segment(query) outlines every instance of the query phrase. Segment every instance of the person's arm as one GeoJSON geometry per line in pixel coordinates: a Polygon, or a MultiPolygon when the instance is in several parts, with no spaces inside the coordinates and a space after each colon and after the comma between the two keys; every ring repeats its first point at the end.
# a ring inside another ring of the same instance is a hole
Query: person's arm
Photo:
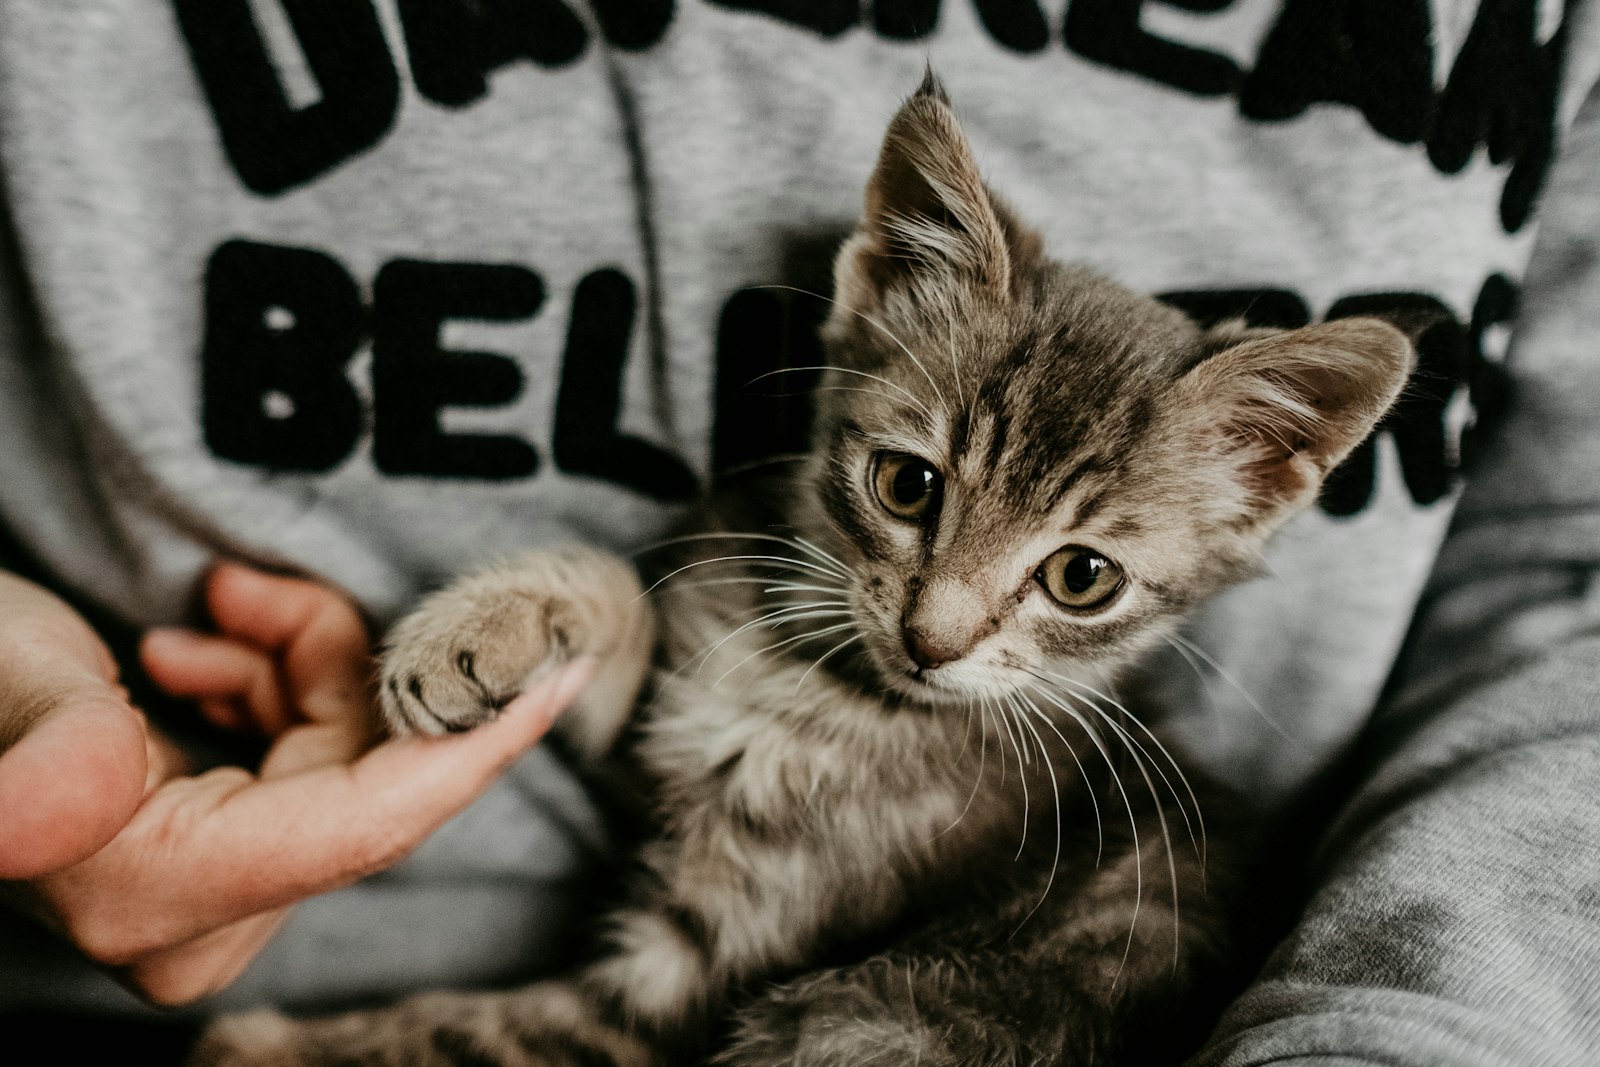
{"type": "Polygon", "coordinates": [[[274,740],[256,773],[229,766],[191,776],[180,752],[154,732],[117,683],[115,663],[91,628],[56,597],[32,583],[0,573],[0,898],[51,927],[145,998],[164,1005],[190,1002],[228,985],[268,940],[294,902],[356,881],[401,859],[490,785],[501,771],[540,737],[588,677],[589,665],[579,664],[523,695],[493,725],[456,738],[386,742],[371,748],[374,714],[369,705],[370,646],[362,622],[349,602],[320,585],[223,565],[208,580],[207,597],[219,634],[159,630],[146,638],[140,653],[146,670],[163,690],[194,699],[215,722],[260,729],[274,740]]]}
{"type": "Polygon", "coordinates": [[[1315,1063],[1410,1065],[1584,1065],[1600,1063],[1600,100],[1591,95],[1570,134],[1542,206],[1543,220],[1508,364],[1514,388],[1510,419],[1477,462],[1397,684],[1363,743],[1360,783],[1319,848],[1319,883],[1297,925],[1231,1009],[1195,1062],[1206,1067],[1315,1063]]]}

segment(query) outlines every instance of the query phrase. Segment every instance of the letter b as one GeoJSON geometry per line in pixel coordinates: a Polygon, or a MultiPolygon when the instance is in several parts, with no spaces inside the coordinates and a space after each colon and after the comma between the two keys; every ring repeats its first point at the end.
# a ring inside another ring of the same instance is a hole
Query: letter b
{"type": "Polygon", "coordinates": [[[205,306],[206,321],[202,357],[202,421],[206,444],[220,458],[282,471],[326,471],[337,465],[354,451],[362,432],[362,404],[344,370],[360,343],[364,313],[357,285],[336,261],[319,252],[233,240],[216,249],[207,267],[205,306]]]}

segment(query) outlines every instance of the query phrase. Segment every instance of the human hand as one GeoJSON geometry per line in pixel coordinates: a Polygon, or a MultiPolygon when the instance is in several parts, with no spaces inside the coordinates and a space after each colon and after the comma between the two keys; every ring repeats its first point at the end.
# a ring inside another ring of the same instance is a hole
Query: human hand
{"type": "Polygon", "coordinates": [[[370,644],[350,602],[320,585],[222,564],[208,577],[207,597],[219,634],[167,630],[150,633],[140,650],[145,669],[163,690],[196,700],[208,717],[224,725],[259,729],[272,741],[256,774],[232,766],[190,775],[180,752],[150,727],[117,684],[115,662],[93,631],[62,602],[32,584],[0,574],[0,876],[5,898],[53,928],[147,999],[164,1004],[185,1003],[224,988],[266,943],[295,901],[345,885],[396,863],[469,803],[539,737],[588,680],[590,665],[575,665],[513,700],[498,721],[468,734],[436,740],[387,741],[372,747],[374,715],[369,706],[370,644]]]}

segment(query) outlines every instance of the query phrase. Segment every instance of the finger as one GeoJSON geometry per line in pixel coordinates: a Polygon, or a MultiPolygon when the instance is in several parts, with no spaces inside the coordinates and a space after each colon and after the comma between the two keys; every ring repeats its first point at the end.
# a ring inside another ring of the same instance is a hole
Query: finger
{"type": "Polygon", "coordinates": [[[150,953],[112,972],[122,983],[143,999],[158,1006],[173,1007],[186,1005],[225,989],[244,971],[281,926],[289,913],[288,907],[251,917],[209,932],[182,944],[150,953]]]}
{"type": "Polygon", "coordinates": [[[196,700],[208,717],[223,725],[238,726],[251,725],[272,737],[284,731],[293,719],[283,694],[283,682],[272,659],[259,650],[232,640],[185,630],[164,628],[150,631],[140,643],[140,658],[148,674],[163,690],[175,696],[196,700]]]}
{"type": "Polygon", "coordinates": [[[299,710],[311,720],[326,721],[367,713],[370,670],[370,639],[359,615],[350,600],[315,582],[265,574],[236,564],[219,564],[208,578],[206,598],[221,632],[280,656],[284,674],[299,710]]]}
{"type": "Polygon", "coordinates": [[[594,676],[596,663],[587,657],[540,681],[509,703],[497,720],[466,733],[442,738],[415,738],[380,745],[350,768],[360,793],[369,799],[369,810],[399,838],[404,854],[466,806],[547,732],[557,716],[580,694],[594,676]]]}
{"type": "Polygon", "coordinates": [[[72,863],[102,847],[132,815],[145,792],[147,770],[144,722],[117,684],[115,659],[90,626],[63,602],[37,585],[0,573],[0,879],[30,878],[72,863]]]}
{"type": "Polygon", "coordinates": [[[377,723],[369,717],[350,717],[334,721],[300,724],[276,738],[263,759],[257,773],[260,780],[269,781],[301,774],[320,767],[334,767],[345,768],[370,749],[378,739],[377,723]]]}
{"type": "Polygon", "coordinates": [[[90,682],[57,696],[54,704],[15,745],[0,757],[0,879],[29,879],[73,865],[103,848],[132,818],[147,788],[147,741],[141,716],[104,683],[90,682]]]}
{"type": "Polygon", "coordinates": [[[108,649],[88,624],[60,599],[33,584],[0,571],[0,752],[13,746],[56,704],[56,699],[74,687],[116,686],[117,666],[108,649]]]}
{"type": "Polygon", "coordinates": [[[248,712],[242,705],[230,700],[222,699],[203,699],[196,702],[196,706],[206,720],[216,726],[229,731],[245,731],[254,728],[254,723],[248,712]]]}
{"type": "Polygon", "coordinates": [[[168,783],[144,805],[134,823],[105,850],[49,883],[49,891],[60,909],[78,920],[78,942],[103,936],[111,941],[103,957],[141,959],[151,948],[179,944],[214,929],[348,884],[401,860],[437,828],[467,806],[508,765],[544,734],[556,715],[588,681],[593,665],[581,662],[514,701],[496,722],[459,736],[386,742],[351,765],[318,768],[285,778],[262,782],[234,767],[168,783]],[[105,885],[125,886],[118,900],[106,900],[105,885]],[[140,901],[136,915],[123,902],[140,901]]]}

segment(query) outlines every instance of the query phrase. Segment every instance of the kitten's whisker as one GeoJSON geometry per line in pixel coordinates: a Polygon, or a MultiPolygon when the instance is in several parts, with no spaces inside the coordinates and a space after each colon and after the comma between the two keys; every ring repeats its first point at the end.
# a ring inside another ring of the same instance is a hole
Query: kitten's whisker
{"type": "Polygon", "coordinates": [[[810,453],[801,452],[776,455],[735,465],[718,471],[717,476],[722,479],[739,476],[764,467],[785,463],[794,463],[805,462],[811,458],[810,453]]]}
{"type": "MultiPolygon", "coordinates": [[[[818,557],[832,565],[831,572],[836,577],[847,582],[853,578],[851,571],[843,562],[817,548],[812,542],[800,537],[788,537],[765,532],[704,532],[681,535],[655,542],[636,551],[635,556],[677,545],[714,540],[748,540],[772,542],[796,548],[818,557]]],[[[786,557],[778,557],[796,563],[805,562],[786,557]]]]}
{"type": "Polygon", "coordinates": [[[858,386],[837,385],[823,386],[819,385],[806,390],[789,393],[770,393],[766,395],[779,397],[810,396],[824,392],[846,391],[857,392],[870,396],[879,397],[883,395],[880,391],[858,386]]]}
{"type": "Polygon", "coordinates": [[[833,298],[792,286],[774,284],[754,287],[762,288],[786,289],[826,301],[847,311],[861,319],[878,330],[895,343],[912,361],[929,383],[942,405],[948,408],[948,402],[938,384],[921,361],[904,342],[878,321],[858,310],[839,303],[833,298]]]}
{"type": "Polygon", "coordinates": [[[725,645],[746,631],[763,624],[775,625],[784,622],[801,621],[806,619],[845,616],[850,614],[847,601],[811,602],[793,605],[768,612],[747,622],[726,634],[698,657],[697,672],[725,645]]]}
{"type": "MultiPolygon", "coordinates": [[[[1073,719],[1083,729],[1106,763],[1113,782],[1124,804],[1133,841],[1133,855],[1136,879],[1134,902],[1129,930],[1123,954],[1111,986],[1115,989],[1130,957],[1142,904],[1143,865],[1137,820],[1128,794],[1109,748],[1099,733],[1076,708],[1063,702],[1050,690],[1040,690],[1040,695],[1056,708],[1073,719]]],[[[1030,671],[1036,677],[1049,684],[1049,679],[1030,671]]],[[[1065,696],[1066,690],[1059,690],[1065,696]]]]}
{"type": "MultiPolygon", "coordinates": [[[[972,790],[961,812],[951,824],[934,835],[929,841],[936,840],[952,830],[962,821],[970,809],[981,786],[986,765],[987,738],[989,729],[988,710],[988,696],[980,692],[980,764],[972,790]]],[[[972,705],[969,703],[969,724],[972,705]]]]}
{"type": "Polygon", "coordinates": [[[796,535],[792,540],[795,545],[802,548],[824,562],[833,566],[838,574],[847,581],[852,580],[854,576],[852,569],[843,561],[803,536],[796,535]]]}
{"type": "Polygon", "coordinates": [[[830,657],[850,644],[865,638],[864,634],[859,632],[836,645],[809,666],[797,682],[794,691],[797,693],[812,673],[816,670],[830,657]]]}
{"type": "Polygon", "coordinates": [[[1013,860],[1020,859],[1025,849],[1030,818],[1030,798],[1026,772],[1021,746],[1013,729],[1013,720],[1016,714],[1014,704],[1008,708],[1001,708],[997,710],[1004,713],[1001,717],[1013,748],[1018,758],[1019,774],[1024,802],[1023,818],[1020,843],[1013,860]]]}
{"type": "MultiPolygon", "coordinates": [[[[1053,859],[1046,885],[1039,899],[1013,932],[1012,937],[1032,918],[1048,897],[1058,870],[1062,847],[1062,817],[1060,792],[1052,761],[1045,754],[1044,741],[1031,721],[1018,707],[1019,722],[1031,732],[1037,744],[1051,781],[1055,816],[1055,835],[1053,859]]],[[[1019,692],[1014,695],[1026,703],[1028,699],[1019,692]]]]}
{"type": "Polygon", "coordinates": [[[757,650],[744,658],[726,671],[712,683],[711,688],[717,688],[730,675],[750,661],[766,653],[800,642],[826,636],[843,630],[852,628],[856,625],[852,620],[816,631],[812,631],[795,636],[757,650]]]}
{"type": "Polygon", "coordinates": [[[760,562],[805,569],[831,577],[840,577],[810,561],[775,555],[757,554],[741,555],[722,556],[692,562],[679,567],[659,579],[636,597],[634,602],[648,595],[663,584],[680,574],[695,568],[719,563],[738,562],[760,562]]]}
{"type": "MultiPolygon", "coordinates": [[[[1147,768],[1147,762],[1160,773],[1160,768],[1136,738],[1103,709],[1080,695],[1077,699],[1095,711],[1123,743],[1145,783],[1151,798],[1166,854],[1174,916],[1173,923],[1174,970],[1179,966],[1181,943],[1180,910],[1180,897],[1175,860],[1165,808],[1147,768]]],[[[1176,802],[1180,799],[1168,781],[1167,787],[1176,802]]],[[[1204,867],[1204,849],[1197,844],[1197,849],[1204,867]]]]}
{"type": "Polygon", "coordinates": [[[1169,635],[1163,638],[1184,660],[1198,679],[1202,687],[1202,692],[1212,713],[1217,713],[1217,703],[1212,693],[1211,680],[1200,667],[1199,661],[1188,649],[1174,641],[1173,637],[1169,635]]]}
{"type": "Polygon", "coordinates": [[[1031,767],[1038,758],[1043,758],[1042,750],[1036,750],[1030,739],[1028,734],[1021,729],[1021,710],[1015,699],[1015,691],[1006,694],[1006,701],[1013,713],[1013,717],[1017,721],[1019,738],[1022,743],[1023,753],[1026,757],[1028,763],[1031,767]]]}
{"type": "Polygon", "coordinates": [[[953,381],[955,385],[960,403],[963,408],[967,407],[960,375],[955,340],[955,323],[953,313],[948,313],[947,317],[949,325],[949,350],[953,381]]]}
{"type": "Polygon", "coordinates": [[[766,586],[762,590],[762,594],[772,594],[790,592],[813,592],[830,593],[848,596],[850,591],[844,586],[828,585],[801,584],[794,582],[784,582],[766,586]]]}
{"type": "MultiPolygon", "coordinates": [[[[1146,763],[1161,779],[1183,816],[1192,845],[1204,864],[1205,838],[1203,824],[1198,839],[1187,806],[1159,763],[1141,741],[1113,716],[1093,701],[1082,695],[1063,690],[1070,698],[1078,701],[1091,708],[1106,721],[1141,767],[1146,763]]],[[[1123,714],[1147,733],[1143,723],[1124,709],[1123,714]]],[[[1191,791],[1190,798],[1198,814],[1198,804],[1191,791]]]]}
{"type": "Polygon", "coordinates": [[[1100,867],[1104,851],[1104,828],[1095,788],[1073,746],[1067,740],[1051,718],[1043,713],[1028,693],[1019,690],[1018,695],[1027,706],[1032,715],[1045,724],[1061,742],[1079,770],[1094,814],[1097,831],[1097,852],[1095,866],[1100,867]]]}
{"type": "Polygon", "coordinates": [[[1187,651],[1198,657],[1204,662],[1225,682],[1234,688],[1256,713],[1285,741],[1304,751],[1304,746],[1300,740],[1289,733],[1285,728],[1266,712],[1255,698],[1213,657],[1197,644],[1175,633],[1167,638],[1168,642],[1181,652],[1187,651]]]}
{"type": "MultiPolygon", "coordinates": [[[[927,840],[933,843],[960,825],[968,812],[973,808],[973,802],[978,796],[979,785],[984,784],[984,753],[989,745],[989,711],[986,706],[990,699],[979,694],[984,702],[984,707],[978,727],[978,775],[973,780],[973,792],[966,793],[966,803],[962,807],[962,812],[948,825],[927,840]]],[[[973,709],[978,706],[969,701],[966,705],[966,734],[973,734],[973,709]]],[[[966,736],[962,736],[962,754],[966,754],[966,736]]],[[[959,766],[962,759],[959,754],[954,760],[959,766]]]]}
{"type": "MultiPolygon", "coordinates": [[[[1026,780],[1026,770],[1022,757],[1021,750],[1010,719],[999,697],[996,698],[995,715],[996,719],[1003,727],[1010,742],[1012,750],[1018,757],[1018,764],[1019,776],[1022,780],[1022,787],[1026,813],[1027,808],[1028,794],[1026,780]]],[[[1004,754],[1002,749],[1002,767],[1005,767],[1004,754]]]]}
{"type": "MultiPolygon", "coordinates": [[[[850,368],[817,365],[812,366],[785,368],[768,372],[751,380],[750,384],[779,374],[806,371],[826,371],[853,375],[875,381],[902,394],[927,417],[930,423],[937,424],[938,420],[934,413],[921,399],[904,387],[878,375],[850,368]]],[[[807,391],[812,392],[822,391],[833,387],[819,386],[807,391]]]]}
{"type": "Polygon", "coordinates": [[[967,718],[963,733],[963,743],[952,765],[954,768],[959,766],[969,745],[974,706],[969,699],[967,709],[967,718]]]}
{"type": "MultiPolygon", "coordinates": [[[[854,579],[854,573],[850,566],[809,539],[798,534],[787,536],[768,532],[752,534],[732,534],[724,536],[740,536],[777,542],[799,550],[815,559],[846,583],[854,579]]],[[[793,526],[784,525],[777,528],[793,529],[793,526]]]]}
{"type": "MultiPolygon", "coordinates": [[[[1203,814],[1196,795],[1181,766],[1155,733],[1135,715],[1114,698],[1078,680],[1053,672],[1048,672],[1051,678],[1090,694],[1110,704],[1143,732],[1155,746],[1171,767],[1184,787],[1192,806],[1199,833],[1196,844],[1203,867],[1205,862],[1206,848],[1206,834],[1203,814]]],[[[1167,785],[1184,816],[1187,825],[1189,821],[1188,811],[1157,761],[1151,758],[1152,765],[1167,785]]],[[[1195,826],[1188,826],[1192,842],[1195,837],[1195,826]]]]}
{"type": "MultiPolygon", "coordinates": [[[[836,600],[812,600],[792,602],[774,607],[767,605],[752,609],[763,612],[723,637],[724,642],[755,626],[775,620],[781,620],[791,613],[827,609],[830,614],[849,614],[850,601],[842,599],[836,600]]],[[[721,641],[712,650],[721,647],[721,641]]]]}
{"type": "MultiPolygon", "coordinates": [[[[997,704],[993,709],[994,729],[996,738],[1000,771],[1000,776],[998,788],[1005,789],[1008,765],[1005,756],[1001,734],[1003,727],[1000,721],[999,710],[997,704]]],[[[990,708],[986,699],[985,704],[986,711],[990,708]]]]}
{"type": "MultiPolygon", "coordinates": [[[[695,589],[712,586],[761,584],[775,582],[771,577],[747,576],[696,580],[697,581],[679,583],[675,588],[682,589],[695,589]]],[[[760,591],[764,595],[789,592],[816,592],[848,595],[848,590],[842,586],[828,586],[792,583],[766,584],[760,591]]]]}

